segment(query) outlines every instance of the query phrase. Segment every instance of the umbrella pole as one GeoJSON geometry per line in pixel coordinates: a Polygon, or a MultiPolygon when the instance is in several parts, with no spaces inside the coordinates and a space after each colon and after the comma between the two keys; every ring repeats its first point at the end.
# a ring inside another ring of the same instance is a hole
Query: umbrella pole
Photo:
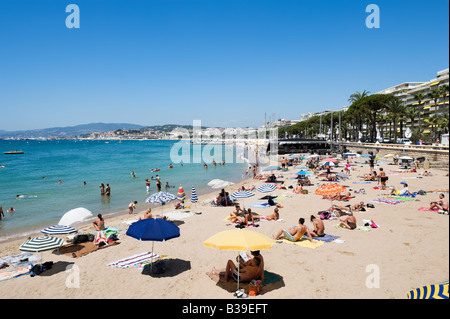
{"type": "Polygon", "coordinates": [[[152,243],[152,252],[151,263],[151,267],[150,274],[152,274],[153,261],[154,247],[154,240],[152,243]]]}
{"type": "MultiPolygon", "coordinates": [[[[240,274],[239,270],[240,266],[239,258],[238,259],[238,268],[237,283],[237,292],[239,289],[239,284],[240,274]]],[[[239,255],[237,256],[239,257],[239,255]]]]}

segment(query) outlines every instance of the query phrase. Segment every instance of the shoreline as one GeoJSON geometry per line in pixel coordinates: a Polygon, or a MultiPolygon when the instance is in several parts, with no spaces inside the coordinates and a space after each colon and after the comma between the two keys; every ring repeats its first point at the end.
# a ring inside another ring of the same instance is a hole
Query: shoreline
{"type": "MultiPolygon", "coordinates": [[[[33,237],[46,236],[40,231],[52,225],[47,222],[42,222],[42,227],[38,226],[29,227],[22,231],[14,232],[8,234],[4,236],[0,236],[0,245],[6,243],[14,242],[23,239],[23,240],[29,237],[33,237]]],[[[133,214],[128,214],[128,208],[119,210],[115,209],[112,211],[102,215],[105,220],[110,219],[114,220],[126,217],[127,216],[132,216],[144,213],[146,209],[151,208],[153,212],[158,212],[164,209],[158,204],[138,204],[135,209],[133,214]]],[[[197,206],[201,206],[202,201],[213,196],[219,192],[219,189],[213,189],[208,186],[201,190],[196,189],[198,200],[197,206]]],[[[94,222],[97,218],[96,214],[93,217],[85,221],[73,225],[73,227],[78,229],[78,233],[87,232],[86,228],[94,222]]],[[[251,177],[246,177],[246,178],[228,187],[227,189],[233,189],[233,193],[236,187],[238,188],[243,186],[248,181],[254,179],[251,177]]],[[[177,201],[172,201],[166,205],[165,211],[173,211],[166,208],[170,205],[177,201]]],[[[190,203],[190,198],[186,198],[185,202],[190,203]]],[[[186,211],[189,209],[180,209],[177,211],[186,211]]]]}

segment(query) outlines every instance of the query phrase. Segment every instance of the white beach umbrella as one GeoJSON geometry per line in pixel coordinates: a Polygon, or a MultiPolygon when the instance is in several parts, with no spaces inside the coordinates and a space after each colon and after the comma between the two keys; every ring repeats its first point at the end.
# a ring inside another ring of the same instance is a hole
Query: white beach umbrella
{"type": "Polygon", "coordinates": [[[210,181],[207,185],[212,187],[213,186],[220,183],[224,182],[224,180],[218,179],[214,179],[210,181]]]}
{"type": "Polygon", "coordinates": [[[71,226],[76,223],[82,222],[88,220],[88,219],[93,217],[93,213],[85,208],[80,207],[80,208],[73,209],[64,214],[63,216],[58,223],[58,225],[71,226]]]}
{"type": "Polygon", "coordinates": [[[262,185],[255,189],[257,190],[264,193],[274,191],[276,189],[276,185],[272,184],[267,184],[267,183],[262,185]]]}

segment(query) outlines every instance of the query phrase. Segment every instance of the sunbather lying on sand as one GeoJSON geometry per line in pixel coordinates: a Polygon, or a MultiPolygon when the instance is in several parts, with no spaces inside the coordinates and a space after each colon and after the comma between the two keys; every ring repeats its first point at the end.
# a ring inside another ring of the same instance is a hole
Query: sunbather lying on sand
{"type": "Polygon", "coordinates": [[[304,224],[304,218],[300,218],[299,221],[299,225],[297,226],[293,226],[287,230],[288,229],[282,229],[275,235],[273,237],[275,240],[283,238],[293,242],[297,241],[303,237],[303,235],[307,234],[311,242],[313,242],[313,238],[312,237],[311,232],[304,224]]]}
{"type": "Polygon", "coordinates": [[[259,219],[270,220],[268,221],[273,220],[277,221],[279,218],[279,209],[277,208],[275,208],[273,214],[264,216],[265,215],[260,216],[256,216],[253,218],[259,219]]]}
{"type": "Polygon", "coordinates": [[[352,194],[349,192],[345,193],[347,194],[336,194],[332,196],[326,196],[322,197],[325,199],[336,200],[348,200],[352,198],[354,198],[355,197],[350,195],[352,194]]]}
{"type": "Polygon", "coordinates": [[[360,203],[352,205],[343,206],[333,205],[332,208],[344,211],[350,211],[348,212],[355,211],[365,211],[364,204],[364,202],[360,202],[360,203]]]}

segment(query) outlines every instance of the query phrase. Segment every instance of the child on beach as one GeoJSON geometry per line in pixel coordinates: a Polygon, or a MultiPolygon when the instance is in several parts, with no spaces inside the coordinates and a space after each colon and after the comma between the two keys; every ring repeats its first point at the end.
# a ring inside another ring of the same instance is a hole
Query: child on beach
{"type": "Polygon", "coordinates": [[[129,204],[129,214],[133,214],[133,212],[136,206],[137,202],[138,201],[135,201],[129,204]]]}

